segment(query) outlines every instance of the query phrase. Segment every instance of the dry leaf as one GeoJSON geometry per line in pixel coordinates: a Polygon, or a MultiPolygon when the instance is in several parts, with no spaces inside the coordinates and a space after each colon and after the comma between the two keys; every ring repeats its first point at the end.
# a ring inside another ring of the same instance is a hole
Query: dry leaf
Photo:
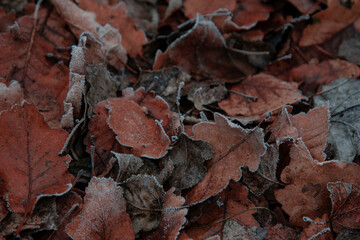
{"type": "Polygon", "coordinates": [[[239,181],[242,175],[241,167],[248,166],[250,170],[254,172],[258,167],[260,163],[260,158],[264,153],[266,149],[263,138],[263,133],[261,129],[256,129],[252,130],[244,129],[242,127],[231,122],[225,117],[217,113],[214,114],[215,123],[205,122],[197,124],[193,127],[194,139],[202,140],[210,143],[214,152],[213,158],[205,163],[205,166],[208,170],[207,174],[196,186],[186,193],[187,204],[191,204],[204,201],[208,198],[217,194],[223,190],[228,184],[230,180],[239,181]]]}
{"type": "Polygon", "coordinates": [[[0,82],[0,112],[7,109],[10,109],[12,105],[21,103],[21,102],[23,98],[23,90],[20,85],[17,81],[12,81],[9,86],[6,86],[6,84],[0,82]]]}
{"type": "Polygon", "coordinates": [[[39,113],[34,105],[23,102],[22,105],[15,105],[10,111],[4,111],[0,113],[0,128],[2,135],[2,139],[0,153],[0,160],[4,170],[1,170],[0,175],[4,181],[7,192],[6,197],[8,204],[10,210],[16,213],[24,213],[24,221],[28,213],[32,212],[37,201],[44,196],[61,195],[67,192],[71,188],[73,179],[72,175],[67,173],[67,163],[70,157],[59,157],[58,154],[68,135],[61,130],[50,129],[44,121],[43,116],[39,113]]]}
{"type": "Polygon", "coordinates": [[[83,208],[79,214],[66,228],[67,233],[73,240],[88,239],[122,239],[134,239],[134,232],[132,228],[130,218],[126,211],[126,203],[123,197],[123,192],[122,188],[117,186],[115,182],[111,179],[93,177],[86,190],[83,208]]]}
{"type": "Polygon", "coordinates": [[[282,240],[297,239],[297,234],[295,230],[287,226],[284,226],[278,223],[274,226],[272,226],[269,228],[265,237],[264,240],[282,240]]]}
{"type": "Polygon", "coordinates": [[[328,161],[320,163],[312,158],[310,153],[302,141],[299,138],[296,143],[291,146],[290,151],[290,162],[281,173],[281,180],[287,184],[285,188],[276,190],[275,195],[277,201],[282,204],[282,208],[290,217],[290,223],[299,226],[305,227],[309,224],[303,221],[303,216],[309,217],[313,219],[322,217],[325,213],[329,215],[331,207],[330,195],[326,189],[328,182],[332,182],[339,181],[360,184],[360,177],[358,173],[360,170],[360,166],[351,163],[346,165],[344,161],[328,161]]]}
{"type": "Polygon", "coordinates": [[[184,0],[185,16],[189,18],[190,19],[195,18],[197,14],[205,15],[206,14],[210,14],[216,12],[216,10],[220,9],[227,9],[231,12],[235,10],[236,2],[236,0],[230,0],[226,1],[218,0],[213,0],[206,2],[206,4],[203,2],[195,0],[184,0]]]}
{"type": "Polygon", "coordinates": [[[231,92],[229,98],[219,102],[219,105],[228,115],[233,116],[239,115],[249,117],[259,117],[271,111],[277,111],[286,104],[293,104],[304,98],[300,92],[290,84],[267,74],[259,74],[254,76],[250,76],[241,82],[235,85],[230,89],[235,92],[258,98],[256,102],[243,96],[240,96],[231,92]]]}

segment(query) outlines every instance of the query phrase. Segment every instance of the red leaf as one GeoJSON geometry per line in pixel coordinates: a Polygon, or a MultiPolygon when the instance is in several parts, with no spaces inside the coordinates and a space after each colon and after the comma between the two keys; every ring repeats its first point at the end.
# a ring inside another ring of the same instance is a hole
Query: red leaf
{"type": "Polygon", "coordinates": [[[258,168],[260,161],[260,156],[264,154],[266,148],[265,147],[263,137],[263,132],[259,128],[252,130],[243,129],[242,127],[231,122],[223,116],[217,113],[214,114],[215,123],[205,122],[194,125],[193,129],[194,135],[194,139],[198,139],[209,142],[214,151],[213,158],[205,163],[205,165],[208,171],[204,178],[193,188],[186,194],[187,204],[201,202],[212,196],[217,194],[223,190],[228,184],[230,180],[239,181],[242,175],[241,167],[246,166],[253,172],[258,168]]]}
{"type": "Polygon", "coordinates": [[[20,85],[17,81],[12,81],[9,86],[6,86],[6,84],[0,82],[0,111],[7,110],[5,109],[10,109],[12,105],[21,103],[21,102],[23,98],[23,90],[20,85]]]}
{"type": "Polygon", "coordinates": [[[318,22],[308,26],[303,32],[302,37],[299,43],[300,46],[308,46],[316,44],[320,44],[330,39],[338,32],[344,29],[360,17],[360,1],[351,1],[350,6],[346,6],[346,2],[341,1],[337,0],[328,0],[328,8],[312,16],[313,19],[317,19],[318,22]]]}
{"type": "Polygon", "coordinates": [[[329,215],[331,206],[329,194],[326,189],[328,182],[332,182],[339,181],[360,184],[360,174],[359,176],[360,166],[351,162],[345,166],[345,162],[341,161],[328,161],[320,163],[312,158],[309,151],[301,140],[298,140],[296,144],[292,145],[290,151],[290,156],[291,160],[289,165],[281,172],[281,180],[288,185],[283,189],[275,190],[275,196],[278,202],[282,204],[282,208],[290,217],[290,223],[295,225],[304,227],[308,225],[302,218],[304,215],[313,219],[322,217],[325,213],[329,215]]]}
{"type": "Polygon", "coordinates": [[[146,39],[145,34],[142,30],[137,30],[131,18],[127,15],[126,7],[124,3],[119,3],[113,6],[110,6],[109,3],[106,3],[93,0],[82,0],[78,2],[79,7],[87,11],[95,13],[97,22],[102,25],[109,24],[118,30],[122,37],[122,44],[127,51],[132,57],[136,57],[138,55],[142,55],[142,46],[147,43],[146,39]]]}
{"type": "Polygon", "coordinates": [[[332,204],[332,208],[331,219],[333,230],[337,233],[341,232],[344,228],[355,229],[360,229],[360,185],[356,184],[340,182],[336,182],[334,183],[328,183],[327,187],[330,192],[330,196],[332,204]]]}
{"type": "Polygon", "coordinates": [[[279,145],[290,138],[294,140],[301,138],[304,143],[310,152],[313,158],[319,161],[324,161],[326,157],[324,151],[327,145],[327,137],[329,133],[329,126],[330,114],[328,105],[324,105],[324,106],[310,110],[308,113],[301,113],[294,116],[294,115],[289,114],[287,109],[284,107],[280,115],[270,126],[268,130],[272,132],[269,138],[269,142],[273,142],[276,141],[278,145],[279,145]]]}
{"type": "Polygon", "coordinates": [[[107,106],[110,110],[108,122],[110,127],[116,134],[116,138],[120,144],[129,147],[133,147],[132,152],[137,156],[144,156],[152,158],[159,158],[163,156],[167,153],[167,149],[170,143],[170,141],[160,124],[151,119],[146,116],[147,110],[142,108],[133,101],[129,101],[118,98],[108,99],[108,104],[107,106]]]}
{"type": "Polygon", "coordinates": [[[276,111],[283,107],[286,104],[293,104],[304,98],[299,91],[290,84],[267,74],[259,74],[254,76],[250,76],[241,82],[233,86],[230,90],[258,98],[256,102],[243,96],[231,93],[229,98],[220,102],[219,105],[228,115],[233,116],[239,115],[249,117],[259,117],[270,111],[276,111]]]}
{"type": "Polygon", "coordinates": [[[50,129],[34,105],[23,102],[22,106],[16,105],[9,111],[4,111],[0,113],[0,131],[2,134],[0,145],[0,160],[3,169],[0,174],[4,180],[8,193],[6,194],[8,203],[11,210],[17,213],[25,213],[24,218],[32,211],[37,201],[44,196],[60,195],[68,191],[71,187],[71,183],[73,180],[73,176],[67,173],[67,166],[66,162],[70,160],[69,157],[59,157],[58,153],[62,147],[67,138],[67,133],[60,130],[50,129]]]}
{"type": "Polygon", "coordinates": [[[112,239],[116,240],[125,239],[134,239],[135,237],[130,218],[126,211],[126,203],[123,197],[123,192],[121,188],[117,186],[115,182],[111,179],[93,177],[87,188],[84,202],[84,206],[79,215],[75,218],[71,224],[67,225],[66,231],[71,238],[75,240],[85,239],[89,239],[93,240],[98,239],[112,239]]]}

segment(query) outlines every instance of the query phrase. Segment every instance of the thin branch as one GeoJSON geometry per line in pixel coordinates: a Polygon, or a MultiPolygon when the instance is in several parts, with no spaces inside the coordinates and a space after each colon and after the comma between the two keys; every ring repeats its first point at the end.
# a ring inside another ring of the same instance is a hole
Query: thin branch
{"type": "Polygon", "coordinates": [[[257,102],[258,98],[258,97],[248,95],[238,92],[232,90],[228,90],[229,92],[243,97],[251,100],[254,102],[257,102]]]}

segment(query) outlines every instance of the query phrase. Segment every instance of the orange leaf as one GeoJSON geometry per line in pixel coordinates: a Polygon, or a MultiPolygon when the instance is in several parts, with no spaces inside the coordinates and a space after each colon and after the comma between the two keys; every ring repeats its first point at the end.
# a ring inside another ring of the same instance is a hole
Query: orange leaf
{"type": "Polygon", "coordinates": [[[290,151],[290,164],[281,172],[281,180],[288,184],[284,189],[275,190],[275,196],[278,202],[282,204],[282,208],[290,217],[290,223],[295,225],[304,227],[309,224],[302,220],[303,215],[312,219],[321,218],[325,213],[329,215],[331,210],[331,205],[329,193],[326,189],[328,182],[332,182],[339,181],[360,184],[360,177],[359,173],[360,169],[359,165],[352,163],[347,164],[342,161],[328,161],[320,163],[312,158],[310,153],[302,141],[299,139],[296,144],[292,145],[290,151]]]}
{"type": "Polygon", "coordinates": [[[254,76],[250,76],[241,82],[233,86],[230,90],[258,98],[256,102],[250,99],[230,92],[229,98],[219,102],[219,105],[228,115],[233,116],[239,115],[249,117],[259,117],[271,111],[277,111],[286,104],[293,104],[304,98],[299,91],[290,84],[267,74],[259,74],[254,76]]]}
{"type": "Polygon", "coordinates": [[[134,231],[132,227],[130,218],[126,211],[126,202],[123,196],[123,192],[122,188],[117,186],[115,182],[111,179],[93,177],[87,188],[84,202],[84,206],[79,215],[75,218],[71,224],[67,225],[66,231],[71,238],[75,240],[89,239],[93,240],[110,239],[118,240],[123,239],[135,239],[134,231]]]}
{"type": "Polygon", "coordinates": [[[25,213],[24,218],[32,211],[37,201],[44,196],[60,195],[66,192],[72,187],[73,176],[67,173],[67,166],[66,162],[70,160],[69,157],[59,157],[58,154],[67,137],[67,133],[60,130],[50,129],[34,105],[23,102],[22,106],[16,105],[9,111],[4,111],[0,113],[0,131],[2,135],[0,146],[0,158],[2,169],[0,173],[5,182],[7,191],[7,199],[10,209],[17,213],[25,213]]]}
{"type": "Polygon", "coordinates": [[[313,19],[317,19],[319,22],[307,26],[307,27],[303,32],[302,37],[300,40],[299,45],[303,47],[312,45],[316,44],[320,44],[332,38],[335,34],[344,29],[360,17],[360,1],[350,1],[350,6],[347,6],[348,1],[328,0],[328,8],[312,16],[313,19]]]}
{"type": "Polygon", "coordinates": [[[258,128],[254,130],[247,130],[231,122],[223,116],[217,113],[214,114],[215,123],[205,122],[194,125],[193,129],[194,135],[194,139],[198,139],[209,142],[214,151],[213,158],[205,163],[205,165],[208,171],[204,178],[193,188],[186,194],[187,204],[191,204],[204,201],[208,198],[221,192],[228,184],[230,180],[239,181],[242,175],[241,167],[246,166],[253,172],[258,168],[260,161],[260,156],[264,154],[266,148],[265,147],[263,137],[263,132],[258,128]]]}

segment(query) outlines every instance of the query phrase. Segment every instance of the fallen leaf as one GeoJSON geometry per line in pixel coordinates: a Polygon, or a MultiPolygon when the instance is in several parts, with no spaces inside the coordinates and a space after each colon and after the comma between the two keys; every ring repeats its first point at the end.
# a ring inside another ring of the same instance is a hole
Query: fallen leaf
{"type": "Polygon", "coordinates": [[[249,210],[249,208],[256,207],[248,198],[249,193],[246,187],[240,182],[231,182],[224,191],[214,198],[211,198],[197,206],[199,214],[193,221],[189,220],[193,224],[182,230],[179,239],[186,239],[186,237],[181,237],[186,234],[188,238],[197,239],[208,239],[209,237],[213,237],[217,235],[223,239],[229,232],[224,232],[224,227],[230,220],[230,225],[241,225],[243,232],[252,231],[251,229],[255,229],[259,227],[259,223],[255,219],[253,215],[257,211],[253,209],[249,210]]]}
{"type": "MultiPolygon", "coordinates": [[[[2,141],[0,145],[0,160],[4,170],[0,174],[5,183],[7,200],[8,204],[10,210],[16,213],[24,213],[24,221],[28,214],[32,212],[36,203],[41,197],[46,196],[61,195],[69,191],[72,185],[73,177],[67,172],[67,162],[71,159],[68,157],[59,157],[58,154],[68,135],[61,130],[54,129],[50,129],[34,105],[23,102],[22,105],[15,105],[10,111],[4,111],[0,113],[0,125],[2,136],[2,141]]],[[[18,231],[22,228],[20,224],[18,231]]]]}
{"type": "Polygon", "coordinates": [[[9,86],[6,86],[6,84],[0,82],[0,112],[7,109],[10,109],[12,105],[21,103],[21,102],[23,98],[23,90],[20,85],[17,81],[12,81],[9,86]]]}
{"type": "Polygon", "coordinates": [[[121,184],[124,190],[124,197],[127,202],[127,212],[129,213],[136,236],[142,231],[149,231],[154,229],[158,227],[160,223],[161,216],[158,209],[162,209],[163,200],[164,200],[165,193],[162,186],[158,182],[154,176],[144,175],[137,175],[131,177],[121,184]]]}
{"type": "Polygon", "coordinates": [[[231,87],[231,91],[236,92],[257,98],[257,102],[244,96],[240,96],[231,92],[229,98],[219,102],[219,105],[228,115],[233,116],[239,115],[249,117],[259,117],[269,112],[275,112],[281,109],[286,104],[293,104],[298,102],[305,97],[300,92],[290,84],[267,74],[259,74],[254,76],[250,76],[241,82],[231,87]]]}
{"type": "Polygon", "coordinates": [[[118,174],[116,178],[116,182],[121,182],[125,181],[133,175],[136,175],[138,171],[144,164],[143,160],[131,154],[124,154],[112,152],[116,159],[119,167],[118,174]]]}
{"type": "Polygon", "coordinates": [[[177,189],[185,189],[190,188],[196,185],[206,174],[207,170],[204,165],[204,162],[211,159],[213,154],[213,151],[209,143],[202,141],[198,140],[194,140],[190,138],[185,134],[181,134],[178,139],[176,144],[169,152],[165,157],[161,159],[162,165],[166,166],[170,162],[173,167],[172,171],[169,176],[168,181],[171,187],[175,187],[177,189]]]}
{"type": "Polygon", "coordinates": [[[255,26],[258,22],[267,20],[269,18],[270,14],[273,10],[272,7],[268,6],[265,4],[260,0],[244,0],[240,1],[237,1],[237,5],[234,11],[233,21],[239,26],[242,28],[249,29],[255,26]]]}
{"type": "Polygon", "coordinates": [[[349,6],[347,6],[347,3],[342,1],[336,0],[327,0],[328,8],[316,14],[311,17],[319,22],[317,22],[307,26],[303,32],[299,44],[302,47],[308,46],[316,44],[320,44],[332,38],[335,34],[344,29],[360,17],[360,1],[353,1],[349,2],[349,6]]]}
{"type": "Polygon", "coordinates": [[[251,74],[255,72],[254,68],[246,62],[239,60],[239,64],[234,64],[232,59],[228,55],[226,43],[223,37],[213,22],[208,20],[204,20],[199,17],[197,17],[193,26],[179,38],[172,42],[164,53],[158,51],[154,62],[153,69],[158,70],[165,67],[176,65],[178,66],[180,70],[196,76],[210,78],[217,78],[228,82],[237,81],[245,74],[251,74]]]}
{"type": "Polygon", "coordinates": [[[264,238],[267,232],[267,230],[258,226],[254,226],[248,229],[245,229],[242,225],[235,221],[230,219],[231,220],[226,221],[222,231],[222,239],[226,240],[239,239],[252,239],[250,240],[262,239],[264,238]]]}
{"type": "Polygon", "coordinates": [[[360,229],[360,208],[359,210],[360,202],[360,185],[356,184],[341,182],[332,182],[327,184],[327,188],[329,191],[332,204],[332,210],[330,218],[331,219],[332,227],[335,233],[339,233],[345,229],[358,230],[360,229]]]}
{"type": "Polygon", "coordinates": [[[331,146],[330,150],[333,155],[333,158],[345,161],[348,163],[353,161],[360,152],[360,142],[359,133],[360,123],[359,118],[360,116],[358,108],[359,98],[359,91],[357,90],[360,86],[359,81],[345,78],[341,78],[328,85],[322,87],[323,94],[314,97],[314,102],[316,107],[329,101],[331,106],[330,110],[331,114],[330,124],[330,132],[328,136],[328,141],[331,146]]]}
{"type": "Polygon", "coordinates": [[[277,165],[279,160],[279,156],[278,149],[272,145],[266,144],[266,151],[264,155],[260,159],[260,164],[256,172],[251,172],[246,168],[242,169],[243,175],[242,181],[248,186],[250,191],[257,196],[261,196],[267,189],[277,182],[276,175],[277,165]]]}
{"type": "Polygon", "coordinates": [[[345,59],[354,64],[359,65],[360,65],[360,56],[359,58],[360,52],[360,43],[359,36],[357,35],[349,39],[342,41],[338,51],[338,56],[345,58],[345,59]]]}
{"type": "Polygon", "coordinates": [[[330,119],[329,105],[325,104],[324,106],[312,109],[307,113],[301,113],[294,115],[289,114],[287,108],[283,108],[279,116],[268,128],[268,130],[271,134],[268,141],[271,142],[276,142],[278,146],[282,143],[291,139],[295,140],[301,138],[311,154],[312,157],[320,162],[325,161],[326,157],[324,151],[327,145],[327,137],[329,133],[330,119]]]}
{"type": "Polygon", "coordinates": [[[316,1],[308,0],[289,0],[289,2],[293,5],[303,14],[311,14],[320,9],[320,2],[316,1]]]}
{"type": "Polygon", "coordinates": [[[330,230],[330,225],[329,218],[328,214],[324,214],[321,218],[319,217],[318,217],[314,219],[310,219],[310,224],[302,230],[300,237],[301,240],[308,240],[314,238],[318,240],[333,240],[333,234],[330,230]],[[322,231],[327,231],[325,232],[321,234],[322,231]]]}
{"type": "Polygon", "coordinates": [[[331,83],[335,80],[341,77],[358,77],[360,74],[360,68],[357,66],[351,63],[337,59],[333,60],[324,61],[319,64],[304,64],[292,69],[289,75],[291,81],[299,82],[301,88],[304,92],[308,92],[311,90],[316,90],[317,87],[323,85],[327,85],[331,83]]]}
{"type": "Polygon", "coordinates": [[[126,212],[126,203],[123,197],[123,191],[121,187],[117,186],[115,182],[111,179],[93,177],[86,190],[86,193],[84,201],[84,205],[81,211],[66,228],[67,233],[73,240],[82,239],[134,239],[134,233],[129,216],[126,212]]]}
{"type": "Polygon", "coordinates": [[[274,226],[271,226],[268,230],[264,239],[265,240],[280,240],[297,239],[297,234],[295,230],[290,227],[282,225],[279,223],[274,226]]]}
{"type": "Polygon", "coordinates": [[[152,158],[159,158],[164,156],[167,152],[170,141],[168,136],[163,129],[169,126],[171,131],[171,113],[166,103],[159,97],[154,98],[152,94],[148,95],[141,89],[135,92],[129,89],[123,91],[124,96],[121,98],[112,98],[107,101],[109,103],[105,106],[109,109],[109,117],[108,121],[110,128],[117,134],[116,138],[120,144],[128,147],[132,147],[133,154],[137,156],[144,156],[152,158]]]}
{"type": "Polygon", "coordinates": [[[186,221],[185,217],[188,211],[187,209],[177,209],[185,203],[185,199],[183,197],[177,196],[173,193],[176,189],[172,188],[167,191],[164,198],[164,202],[161,217],[160,223],[157,229],[151,234],[143,238],[147,240],[155,239],[153,240],[164,239],[168,239],[169,240],[176,239],[178,235],[180,230],[186,221]]]}
{"type": "Polygon", "coordinates": [[[194,0],[184,0],[185,16],[189,18],[190,19],[195,18],[197,14],[201,14],[202,15],[214,13],[217,10],[221,8],[222,9],[227,9],[231,12],[235,10],[236,2],[236,0],[220,1],[222,0],[214,0],[208,1],[205,5],[203,2],[194,0]]]}
{"type": "Polygon", "coordinates": [[[290,216],[290,223],[298,226],[305,227],[309,224],[305,222],[301,219],[305,216],[312,219],[321,218],[325,213],[330,215],[331,209],[330,195],[326,188],[328,182],[333,182],[338,181],[354,183],[360,183],[360,177],[358,173],[360,170],[360,165],[350,163],[346,165],[344,161],[328,161],[320,163],[312,158],[310,153],[302,141],[299,139],[290,147],[290,162],[281,173],[281,180],[287,184],[285,188],[276,190],[275,195],[277,201],[282,204],[282,209],[290,216]]]}
{"type": "Polygon", "coordinates": [[[241,167],[246,166],[253,172],[257,169],[260,163],[260,158],[264,153],[266,149],[263,138],[263,134],[262,130],[258,128],[253,130],[243,129],[242,127],[231,122],[225,117],[215,112],[214,117],[215,123],[205,122],[194,125],[193,130],[195,139],[201,140],[209,142],[214,152],[213,158],[204,164],[208,171],[204,178],[193,188],[186,193],[185,197],[188,205],[204,201],[208,198],[217,194],[223,190],[228,184],[230,180],[239,181],[242,175],[241,167]]]}

